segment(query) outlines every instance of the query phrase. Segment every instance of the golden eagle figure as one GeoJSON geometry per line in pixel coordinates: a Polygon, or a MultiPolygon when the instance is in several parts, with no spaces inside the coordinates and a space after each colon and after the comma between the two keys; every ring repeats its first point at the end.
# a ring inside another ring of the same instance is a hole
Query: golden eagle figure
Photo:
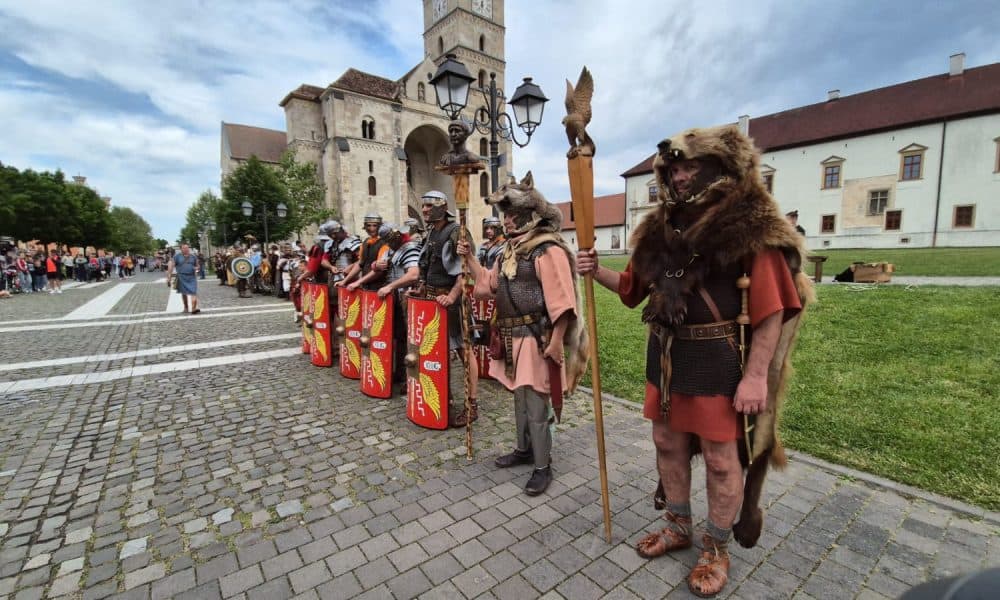
{"type": "Polygon", "coordinates": [[[585,127],[590,122],[592,115],[592,109],[591,105],[594,87],[592,76],[588,69],[584,66],[575,87],[566,79],[567,91],[565,101],[567,116],[562,120],[571,147],[566,156],[571,159],[577,156],[593,156],[596,150],[595,143],[586,132],[585,127]]]}

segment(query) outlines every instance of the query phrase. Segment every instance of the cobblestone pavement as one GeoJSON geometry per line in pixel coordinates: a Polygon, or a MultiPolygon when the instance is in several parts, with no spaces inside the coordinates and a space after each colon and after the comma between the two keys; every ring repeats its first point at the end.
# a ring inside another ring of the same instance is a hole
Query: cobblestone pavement
{"type": "MultiPolygon", "coordinates": [[[[604,541],[590,400],[580,394],[568,401],[554,448],[555,481],[544,496],[529,498],[521,492],[531,467],[497,470],[492,459],[513,447],[513,427],[509,396],[485,384],[474,461],[465,460],[463,433],[423,430],[405,420],[403,399],[368,399],[330,369],[313,368],[301,354],[253,361],[254,351],[295,348],[297,339],[233,343],[209,349],[183,349],[187,345],[295,332],[286,303],[266,298],[241,300],[211,279],[202,282],[203,308],[233,309],[261,303],[285,311],[207,311],[198,316],[150,315],[124,320],[122,316],[166,307],[167,287],[151,283],[158,275],[144,275],[103,320],[117,324],[85,327],[57,319],[117,283],[56,296],[20,297],[0,303],[4,323],[40,318],[66,327],[2,332],[0,364],[169,348],[160,354],[0,371],[0,381],[173,364],[188,359],[239,357],[234,364],[158,372],[81,385],[47,387],[0,396],[0,598],[413,598],[688,598],[684,577],[697,557],[694,549],[646,562],[632,548],[642,533],[660,527],[650,499],[656,481],[649,427],[637,411],[611,401],[605,405],[614,541],[604,541]]],[[[892,598],[919,581],[1000,564],[1000,537],[994,515],[977,519],[794,459],[786,471],[773,474],[767,487],[765,532],[755,549],[734,548],[731,580],[724,598],[892,598]]],[[[704,518],[704,485],[698,484],[695,520],[704,518]]],[[[694,481],[704,481],[700,465],[694,481]]]]}

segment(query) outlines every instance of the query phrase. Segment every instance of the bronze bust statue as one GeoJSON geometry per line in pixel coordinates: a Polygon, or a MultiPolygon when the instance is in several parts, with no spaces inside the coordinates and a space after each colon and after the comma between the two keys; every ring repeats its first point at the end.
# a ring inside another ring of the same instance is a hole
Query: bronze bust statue
{"type": "Polygon", "coordinates": [[[441,166],[453,166],[476,163],[479,163],[479,157],[468,150],[465,145],[467,139],[473,132],[473,125],[461,119],[457,119],[450,122],[448,129],[449,138],[451,145],[451,149],[441,157],[438,163],[441,166]]]}

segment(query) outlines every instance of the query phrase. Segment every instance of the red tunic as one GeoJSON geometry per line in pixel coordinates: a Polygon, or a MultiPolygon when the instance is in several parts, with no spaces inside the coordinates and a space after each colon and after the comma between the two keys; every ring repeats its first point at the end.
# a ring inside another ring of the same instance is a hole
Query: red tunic
{"type": "MultiPolygon", "coordinates": [[[[752,328],[756,328],[765,319],[779,311],[783,311],[783,322],[793,317],[801,310],[801,302],[789,269],[780,251],[771,250],[755,255],[751,269],[751,284],[749,292],[749,310],[752,328]]],[[[718,395],[700,396],[670,392],[671,407],[668,422],[672,431],[693,433],[712,441],[728,441],[742,438],[741,420],[733,407],[733,397],[718,395]]],[[[637,306],[648,296],[648,285],[640,280],[631,269],[631,262],[621,275],[618,292],[623,303],[631,308],[637,306]]],[[[659,386],[647,380],[643,415],[652,420],[661,419],[659,386]]]]}

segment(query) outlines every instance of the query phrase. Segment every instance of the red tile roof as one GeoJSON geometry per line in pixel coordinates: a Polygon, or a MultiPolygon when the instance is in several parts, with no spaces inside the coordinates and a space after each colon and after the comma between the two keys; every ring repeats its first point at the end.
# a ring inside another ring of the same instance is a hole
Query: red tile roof
{"type": "Polygon", "coordinates": [[[308,101],[317,101],[325,90],[319,87],[306,84],[302,84],[297,88],[286,95],[279,104],[279,106],[284,107],[287,102],[293,98],[302,99],[308,101]]]}
{"type": "MultiPolygon", "coordinates": [[[[615,194],[595,197],[594,217],[595,221],[595,227],[602,227],[622,225],[625,223],[625,217],[626,197],[625,193],[615,194]]],[[[562,230],[575,230],[576,226],[571,217],[571,202],[555,204],[563,214],[562,230]]]]}
{"type": "Polygon", "coordinates": [[[396,100],[399,92],[399,84],[395,81],[350,68],[330,86],[388,100],[396,100]]]}
{"type": "MultiPolygon", "coordinates": [[[[959,75],[942,74],[873,90],[751,119],[749,125],[749,132],[758,148],[765,152],[859,135],[957,118],[1000,112],[1000,62],[989,65],[968,69],[959,75]]],[[[623,173],[623,177],[652,173],[652,155],[623,173]]]]}
{"type": "Polygon", "coordinates": [[[982,114],[1000,112],[1000,62],[990,65],[968,69],[959,75],[941,74],[769,115],[750,120],[749,133],[762,152],[869,133],[982,114]]]}
{"type": "Polygon", "coordinates": [[[254,155],[263,162],[278,163],[287,146],[286,132],[236,124],[223,123],[223,135],[228,139],[231,158],[245,160],[254,155]]]}

